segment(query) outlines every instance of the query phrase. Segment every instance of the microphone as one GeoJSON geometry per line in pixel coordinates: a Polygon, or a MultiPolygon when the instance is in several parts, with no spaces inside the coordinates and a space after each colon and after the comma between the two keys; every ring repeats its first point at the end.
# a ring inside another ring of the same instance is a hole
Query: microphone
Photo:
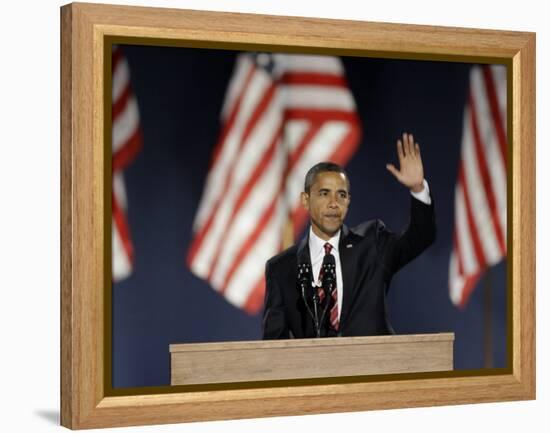
{"type": "Polygon", "coordinates": [[[324,288],[329,289],[332,293],[332,290],[336,284],[336,260],[334,260],[334,256],[331,254],[326,254],[323,259],[323,263],[321,266],[323,269],[323,277],[321,282],[324,288]]]}
{"type": "Polygon", "coordinates": [[[298,266],[298,278],[299,284],[303,287],[305,292],[305,287],[307,287],[311,286],[312,276],[311,264],[305,262],[304,263],[300,263],[298,266]]]}
{"type": "Polygon", "coordinates": [[[321,282],[326,294],[330,296],[333,290],[336,285],[336,270],[335,257],[331,254],[325,254],[322,265],[322,280],[321,282]]]}

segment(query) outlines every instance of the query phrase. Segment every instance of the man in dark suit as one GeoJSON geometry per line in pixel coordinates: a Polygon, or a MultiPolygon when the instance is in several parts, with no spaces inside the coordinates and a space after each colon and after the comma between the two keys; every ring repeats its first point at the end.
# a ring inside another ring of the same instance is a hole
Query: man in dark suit
{"type": "Polygon", "coordinates": [[[402,140],[396,141],[400,169],[390,164],[386,166],[399,182],[411,191],[410,224],[403,234],[391,233],[380,220],[367,221],[350,230],[343,224],[350,202],[350,182],[344,170],[334,163],[320,163],[311,168],[306,176],[304,190],[301,194],[302,205],[309,211],[311,225],[308,236],[295,245],[269,260],[266,265],[266,291],[263,324],[263,339],[272,339],[380,335],[394,333],[387,318],[386,295],[393,274],[421,253],[434,241],[436,233],[434,207],[424,175],[419,145],[410,134],[403,134],[402,140]]]}

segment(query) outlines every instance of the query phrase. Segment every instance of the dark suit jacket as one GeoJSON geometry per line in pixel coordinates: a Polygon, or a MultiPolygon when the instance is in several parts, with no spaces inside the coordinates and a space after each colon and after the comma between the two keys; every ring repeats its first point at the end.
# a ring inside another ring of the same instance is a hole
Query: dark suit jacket
{"type": "MultiPolygon", "coordinates": [[[[352,229],[343,226],[339,244],[339,250],[344,289],[338,336],[357,336],[380,335],[394,333],[387,318],[386,295],[392,275],[423,251],[434,241],[436,232],[433,198],[431,205],[427,205],[416,199],[411,197],[411,217],[407,230],[399,235],[388,230],[382,221],[376,220],[367,221],[352,229]]],[[[297,279],[298,263],[310,263],[308,236],[297,244],[270,259],[266,265],[266,291],[263,324],[263,339],[310,338],[315,337],[313,321],[306,308],[297,279]]],[[[336,336],[325,324],[322,336],[336,336]]]]}

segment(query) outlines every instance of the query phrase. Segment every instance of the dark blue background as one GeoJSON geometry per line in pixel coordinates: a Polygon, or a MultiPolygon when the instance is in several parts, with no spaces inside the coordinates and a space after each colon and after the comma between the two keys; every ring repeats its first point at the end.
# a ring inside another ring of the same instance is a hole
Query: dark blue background
{"type": "MultiPolygon", "coordinates": [[[[235,57],[235,52],[180,48],[122,46],[131,70],[132,84],[139,103],[144,140],[143,150],[125,172],[129,206],[128,217],[135,249],[134,273],[127,279],[113,285],[112,311],[113,325],[113,388],[169,385],[169,344],[176,343],[261,339],[261,315],[250,316],[229,304],[203,281],[192,275],[185,265],[185,255],[191,239],[191,228],[207,172],[210,154],[219,134],[219,115],[235,57]]],[[[465,310],[459,310],[450,302],[447,283],[453,224],[454,190],[457,174],[464,106],[468,88],[469,64],[441,62],[386,60],[348,57],[343,59],[348,81],[355,98],[363,126],[363,135],[359,149],[347,167],[352,186],[352,204],[346,221],[349,227],[370,218],[381,218],[394,232],[403,229],[408,221],[409,193],[385,169],[386,162],[395,162],[395,142],[403,131],[413,132],[422,149],[425,172],[436,206],[438,237],[435,244],[393,278],[389,298],[391,321],[396,333],[455,332],[455,369],[477,369],[483,367],[483,292],[481,283],[475,290],[465,310]]],[[[492,269],[493,295],[492,314],[494,367],[506,367],[506,266],[504,262],[492,269]]]]}

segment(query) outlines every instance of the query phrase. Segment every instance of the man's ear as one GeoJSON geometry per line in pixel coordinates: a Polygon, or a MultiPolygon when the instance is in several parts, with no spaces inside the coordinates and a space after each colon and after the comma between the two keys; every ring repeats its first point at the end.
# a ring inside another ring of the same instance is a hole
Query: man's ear
{"type": "Polygon", "coordinates": [[[305,192],[301,192],[301,203],[304,208],[309,211],[309,194],[305,192]]]}

